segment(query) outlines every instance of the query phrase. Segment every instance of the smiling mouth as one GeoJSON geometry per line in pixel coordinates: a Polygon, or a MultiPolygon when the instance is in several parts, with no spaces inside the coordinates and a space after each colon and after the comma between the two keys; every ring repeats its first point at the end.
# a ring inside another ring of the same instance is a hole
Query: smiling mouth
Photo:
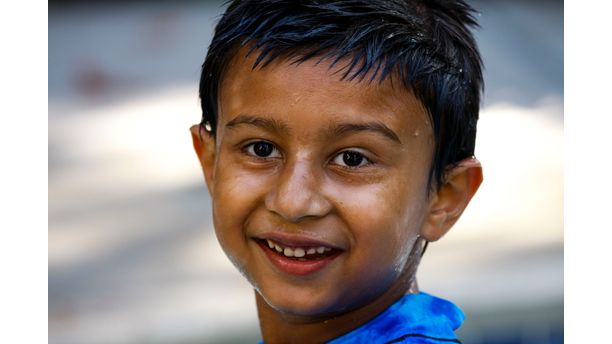
{"type": "Polygon", "coordinates": [[[283,244],[269,239],[260,239],[258,241],[260,245],[264,247],[264,249],[280,256],[298,261],[307,261],[324,259],[339,254],[340,250],[325,246],[302,246],[304,247],[288,246],[283,244]]]}

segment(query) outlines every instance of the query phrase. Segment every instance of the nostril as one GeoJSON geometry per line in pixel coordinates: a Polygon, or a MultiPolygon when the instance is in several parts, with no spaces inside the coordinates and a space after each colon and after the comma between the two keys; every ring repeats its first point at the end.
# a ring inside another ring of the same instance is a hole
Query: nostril
{"type": "Polygon", "coordinates": [[[283,218],[285,220],[289,222],[298,222],[305,218],[312,217],[317,217],[324,216],[328,211],[327,200],[320,196],[309,192],[300,191],[292,194],[286,192],[283,196],[272,195],[265,201],[267,209],[283,218]]]}
{"type": "Polygon", "coordinates": [[[326,215],[330,209],[330,203],[321,191],[321,184],[324,182],[319,174],[313,172],[313,165],[309,162],[304,162],[290,163],[285,166],[276,185],[272,188],[266,197],[265,204],[268,210],[277,214],[287,221],[292,222],[298,222],[307,217],[318,217],[326,215]]]}

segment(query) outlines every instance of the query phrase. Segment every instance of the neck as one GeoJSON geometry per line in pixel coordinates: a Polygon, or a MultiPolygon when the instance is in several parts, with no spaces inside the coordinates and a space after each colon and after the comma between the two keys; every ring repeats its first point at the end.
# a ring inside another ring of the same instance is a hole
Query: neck
{"type": "Polygon", "coordinates": [[[271,307],[258,292],[255,292],[258,313],[262,335],[265,344],[287,343],[295,344],[306,343],[323,343],[347,333],[363,324],[382,312],[406,294],[419,292],[416,280],[416,270],[418,266],[421,251],[414,248],[406,268],[392,286],[381,295],[366,305],[345,313],[332,316],[306,317],[284,314],[271,307]]]}

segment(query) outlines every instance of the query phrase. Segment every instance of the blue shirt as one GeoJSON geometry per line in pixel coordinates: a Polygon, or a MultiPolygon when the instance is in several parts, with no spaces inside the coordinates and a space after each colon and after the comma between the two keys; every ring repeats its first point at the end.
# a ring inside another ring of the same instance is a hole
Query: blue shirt
{"type": "Polygon", "coordinates": [[[407,294],[376,317],[352,331],[330,341],[329,344],[381,343],[388,344],[395,343],[418,344],[461,343],[456,337],[454,331],[460,327],[465,317],[462,311],[452,303],[446,300],[435,297],[423,292],[415,294],[407,294]]]}
{"type": "Polygon", "coordinates": [[[451,302],[433,296],[423,292],[413,294],[407,294],[374,318],[354,330],[332,340],[327,344],[393,344],[397,343],[408,344],[426,344],[461,343],[456,337],[454,331],[460,327],[465,317],[463,312],[451,302]]]}

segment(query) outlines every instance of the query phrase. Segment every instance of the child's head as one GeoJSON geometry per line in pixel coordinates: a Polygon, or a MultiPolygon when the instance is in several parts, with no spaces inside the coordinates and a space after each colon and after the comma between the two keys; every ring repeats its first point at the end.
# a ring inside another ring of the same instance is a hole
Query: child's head
{"type": "Polygon", "coordinates": [[[233,1],[218,24],[203,67],[200,82],[200,94],[203,113],[202,124],[209,122],[215,135],[217,125],[219,88],[232,58],[241,50],[256,56],[256,65],[260,68],[277,59],[299,63],[307,60],[335,62],[350,60],[339,73],[343,79],[367,82],[395,77],[420,100],[430,116],[435,138],[435,152],[430,173],[432,186],[440,183],[446,167],[474,154],[474,148],[481,91],[483,87],[480,55],[468,27],[477,25],[472,15],[473,10],[462,1],[385,1],[233,1]]]}
{"type": "Polygon", "coordinates": [[[476,25],[470,8],[461,1],[253,1],[234,1],[218,24],[203,67],[200,86],[203,114],[201,127],[193,127],[194,142],[212,198],[216,233],[225,252],[258,291],[258,305],[282,314],[303,317],[325,317],[370,307],[372,312],[415,286],[414,278],[423,242],[437,240],[455,223],[482,180],[480,166],[473,156],[482,81],[480,56],[468,27],[476,25]]]}

